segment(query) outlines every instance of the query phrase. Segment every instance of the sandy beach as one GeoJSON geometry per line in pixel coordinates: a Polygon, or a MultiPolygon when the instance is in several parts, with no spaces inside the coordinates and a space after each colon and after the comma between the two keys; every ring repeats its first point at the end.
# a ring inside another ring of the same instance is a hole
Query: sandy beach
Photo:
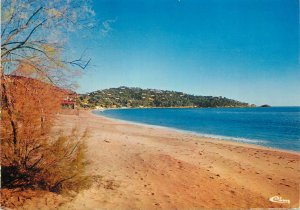
{"type": "Polygon", "coordinates": [[[284,208],[299,207],[300,159],[299,153],[276,150],[250,145],[201,137],[172,130],[139,125],[113,120],[93,114],[87,111],[82,111],[77,115],[61,115],[56,126],[57,130],[62,128],[67,132],[76,127],[83,131],[87,128],[91,136],[87,139],[88,151],[88,159],[90,163],[88,173],[93,178],[94,182],[92,187],[79,193],[71,199],[66,199],[56,196],[48,201],[36,202],[32,199],[24,204],[23,208],[64,209],[168,209],[243,208],[263,208],[280,207],[284,208]],[[291,202],[282,204],[269,201],[272,196],[278,196],[291,202]]]}

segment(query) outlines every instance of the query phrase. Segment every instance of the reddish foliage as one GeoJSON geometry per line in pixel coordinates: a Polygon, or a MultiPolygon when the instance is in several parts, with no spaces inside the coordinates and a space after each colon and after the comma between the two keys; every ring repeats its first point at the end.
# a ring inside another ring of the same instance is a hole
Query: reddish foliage
{"type": "Polygon", "coordinates": [[[37,165],[42,163],[44,157],[42,151],[47,143],[47,138],[56,115],[60,109],[60,103],[64,97],[66,91],[40,81],[34,79],[17,76],[6,76],[5,81],[5,91],[2,85],[1,87],[2,101],[1,120],[1,134],[2,150],[1,154],[2,166],[4,169],[9,168],[8,171],[19,175],[19,177],[13,176],[3,176],[4,182],[1,183],[5,185],[6,177],[9,185],[22,185],[30,175],[27,173],[31,170],[35,170],[37,165]],[[16,132],[14,134],[12,124],[14,123],[16,132]],[[9,96],[9,100],[4,96],[9,96]]]}

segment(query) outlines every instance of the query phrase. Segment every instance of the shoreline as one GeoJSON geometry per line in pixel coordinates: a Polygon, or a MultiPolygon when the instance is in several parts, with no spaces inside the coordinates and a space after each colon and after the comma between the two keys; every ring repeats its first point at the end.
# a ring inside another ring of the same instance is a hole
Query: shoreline
{"type": "MultiPolygon", "coordinates": [[[[299,208],[300,155],[246,144],[202,137],[167,129],[129,123],[115,120],[93,113],[89,110],[81,111],[76,115],[60,114],[55,124],[54,135],[63,129],[66,134],[71,133],[73,128],[78,128],[78,133],[88,132],[86,159],[89,163],[86,167],[88,175],[93,181],[92,186],[75,194],[71,198],[64,195],[57,195],[46,193],[44,197],[32,197],[22,204],[22,209],[70,209],[74,210],[89,209],[154,209],[239,209],[262,208],[299,208]],[[278,203],[269,201],[275,196],[279,196],[291,203],[278,203]]],[[[15,204],[18,197],[12,198],[15,204]]]]}
{"type": "MultiPolygon", "coordinates": [[[[107,110],[124,109],[132,109],[130,108],[104,108],[100,110],[99,109],[95,109],[89,110],[89,112],[97,117],[102,117],[111,120],[119,122],[126,123],[134,125],[143,126],[160,129],[165,129],[170,131],[177,132],[183,134],[187,134],[192,135],[196,137],[202,138],[206,138],[215,141],[219,141],[222,143],[235,143],[240,145],[241,146],[245,145],[246,146],[260,149],[264,149],[274,151],[289,153],[297,155],[300,155],[300,151],[298,151],[283,149],[271,147],[260,145],[253,143],[248,143],[255,140],[249,139],[240,140],[242,141],[235,140],[234,141],[235,137],[220,136],[216,135],[203,134],[192,131],[189,131],[165,126],[155,125],[148,124],[125,120],[109,117],[102,115],[101,115],[94,113],[94,111],[98,111],[103,112],[107,110]]],[[[256,140],[258,141],[263,141],[265,140],[256,140]]],[[[138,109],[144,109],[142,108],[135,108],[138,109]]]]}

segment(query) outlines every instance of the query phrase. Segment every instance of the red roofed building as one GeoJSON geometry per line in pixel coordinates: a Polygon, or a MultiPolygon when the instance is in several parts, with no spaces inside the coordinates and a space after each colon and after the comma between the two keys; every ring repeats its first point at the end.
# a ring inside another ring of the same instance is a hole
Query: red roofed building
{"type": "Polygon", "coordinates": [[[76,107],[76,102],[78,95],[77,96],[76,92],[71,91],[67,90],[64,90],[65,97],[64,98],[61,102],[61,104],[62,108],[66,108],[75,109],[76,107]]]}

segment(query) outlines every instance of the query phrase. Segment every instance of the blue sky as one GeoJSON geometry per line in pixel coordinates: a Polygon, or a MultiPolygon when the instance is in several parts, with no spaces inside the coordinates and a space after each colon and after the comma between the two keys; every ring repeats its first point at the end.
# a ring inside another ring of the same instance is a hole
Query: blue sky
{"type": "Polygon", "coordinates": [[[79,81],[80,87],[77,91],[82,93],[106,88],[122,86],[175,90],[198,95],[204,95],[223,96],[259,105],[267,103],[273,105],[300,105],[299,39],[299,0],[162,0],[96,0],[93,4],[98,20],[103,23],[101,29],[94,31],[92,35],[93,39],[83,39],[76,41],[77,48],[82,49],[87,48],[92,61],[90,68],[79,81]]]}

